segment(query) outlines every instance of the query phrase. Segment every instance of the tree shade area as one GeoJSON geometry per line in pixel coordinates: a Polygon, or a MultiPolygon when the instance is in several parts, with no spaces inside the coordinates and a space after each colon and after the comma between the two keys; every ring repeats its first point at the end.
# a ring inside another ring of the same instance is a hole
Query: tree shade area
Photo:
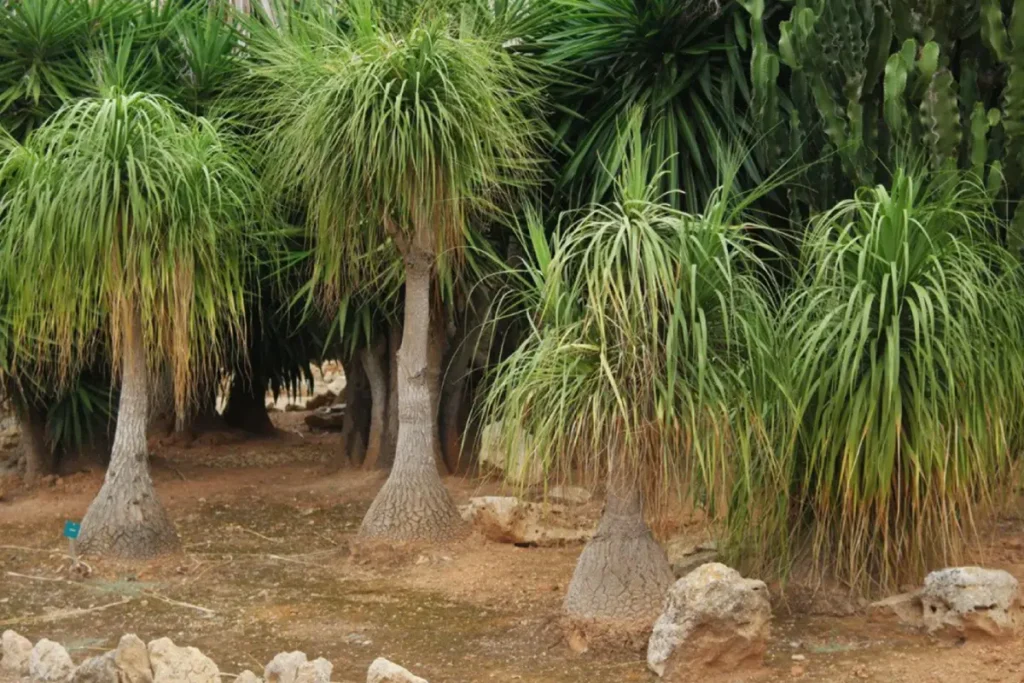
{"type": "Polygon", "coordinates": [[[174,523],[158,496],[151,469],[165,443],[198,443],[218,431],[269,444],[282,437],[272,406],[308,394],[332,365],[345,379],[306,422],[342,435],[323,459],[330,476],[381,476],[353,541],[389,546],[462,544],[473,526],[451,490],[488,477],[524,497],[575,484],[604,498],[602,512],[565,588],[563,611],[584,642],[614,631],[649,634],[675,579],[662,531],[696,512],[718,555],[745,574],[784,585],[798,576],[866,596],[920,581],[929,571],[971,560],[980,540],[1019,505],[1020,450],[1024,433],[1024,0],[278,0],[197,3],[184,0],[0,0],[0,387],[22,434],[17,474],[27,490],[86,459],[105,475],[83,518],[76,553],[135,561],[183,552],[174,523]]]}

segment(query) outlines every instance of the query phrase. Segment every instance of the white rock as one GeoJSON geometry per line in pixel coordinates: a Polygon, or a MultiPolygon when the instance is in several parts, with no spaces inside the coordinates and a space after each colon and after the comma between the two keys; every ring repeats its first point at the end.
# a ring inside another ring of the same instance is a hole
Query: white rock
{"type": "Polygon", "coordinates": [[[956,567],[932,572],[926,577],[923,588],[919,594],[923,612],[923,624],[930,633],[946,630],[959,633],[970,632],[979,632],[994,636],[1013,635],[1017,629],[1017,613],[1020,603],[1018,581],[1006,571],[985,569],[978,567],[956,567]]]}
{"type": "Polygon", "coordinates": [[[119,683],[119,679],[113,651],[99,656],[92,657],[83,662],[74,672],[71,679],[71,683],[119,683]]]}
{"type": "Polygon", "coordinates": [[[237,677],[233,683],[262,683],[262,679],[257,676],[256,674],[249,670],[243,670],[237,677]]]}
{"type": "Polygon", "coordinates": [[[499,437],[501,433],[501,422],[494,422],[485,426],[481,434],[479,462],[501,472],[505,480],[515,484],[528,486],[542,483],[545,478],[543,468],[537,458],[531,458],[531,453],[534,448],[532,436],[521,433],[511,450],[512,454],[499,443],[499,437]]]}
{"type": "Polygon", "coordinates": [[[278,653],[265,668],[264,679],[266,683],[296,683],[300,667],[308,662],[306,654],[300,651],[278,653]]]}
{"type": "Polygon", "coordinates": [[[32,681],[43,683],[65,683],[70,681],[75,668],[73,662],[63,646],[47,639],[41,639],[32,649],[29,659],[29,675],[32,681]]]}
{"type": "Polygon", "coordinates": [[[333,670],[333,666],[330,662],[323,658],[318,658],[310,662],[301,663],[298,669],[296,675],[295,683],[330,683],[333,670]]]}
{"type": "Polygon", "coordinates": [[[469,504],[462,509],[463,518],[470,523],[486,537],[495,542],[544,546],[586,541],[594,534],[592,528],[578,528],[573,525],[560,506],[546,505],[522,501],[515,497],[485,496],[470,499],[469,504]]]}
{"type": "Polygon", "coordinates": [[[404,668],[384,658],[377,658],[371,665],[368,670],[367,683],[429,683],[424,679],[416,676],[404,668]]]}
{"type": "Polygon", "coordinates": [[[212,661],[195,647],[178,647],[168,638],[162,638],[149,643],[148,652],[153,674],[153,683],[220,683],[219,669],[212,661]]]}
{"type": "Polygon", "coordinates": [[[114,661],[119,673],[122,683],[153,683],[154,679],[152,667],[147,646],[139,637],[133,634],[125,634],[120,640],[114,654],[114,661]]]}
{"type": "Polygon", "coordinates": [[[663,612],[656,622],[648,646],[647,661],[650,669],[670,681],[698,681],[704,668],[713,667],[719,671],[730,671],[747,664],[757,664],[763,659],[770,630],[771,609],[765,584],[757,580],[745,579],[735,570],[719,563],[709,563],[697,568],[675,583],[669,590],[663,612]]]}
{"type": "Polygon", "coordinates": [[[20,676],[27,676],[29,672],[29,660],[33,647],[31,641],[12,630],[5,630],[0,638],[0,670],[20,676]]]}
{"type": "Polygon", "coordinates": [[[561,485],[555,485],[549,490],[547,496],[553,501],[576,505],[583,505],[590,501],[592,494],[587,490],[580,487],[561,485]]]}

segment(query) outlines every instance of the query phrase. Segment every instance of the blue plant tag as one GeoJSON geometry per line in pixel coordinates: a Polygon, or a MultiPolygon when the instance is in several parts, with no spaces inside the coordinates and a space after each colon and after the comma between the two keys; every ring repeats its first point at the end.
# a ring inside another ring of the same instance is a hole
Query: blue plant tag
{"type": "Polygon", "coordinates": [[[69,539],[77,539],[80,532],[80,523],[71,521],[66,521],[64,527],[63,535],[69,539]]]}

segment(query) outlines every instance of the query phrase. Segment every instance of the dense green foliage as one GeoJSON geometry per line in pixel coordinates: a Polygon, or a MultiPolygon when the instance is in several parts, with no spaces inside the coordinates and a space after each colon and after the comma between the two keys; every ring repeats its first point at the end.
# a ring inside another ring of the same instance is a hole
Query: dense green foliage
{"type": "MultiPolygon", "coordinates": [[[[460,356],[463,370],[494,360],[478,416],[502,421],[501,439],[511,456],[523,448],[554,477],[600,478],[614,465],[640,473],[649,502],[678,498],[706,508],[733,556],[764,573],[784,575],[798,562],[859,587],[897,583],[954,560],[1013,492],[1021,442],[1024,311],[1020,262],[1024,232],[1024,0],[573,0],[272,2],[243,17],[231,6],[188,2],[0,0],[0,331],[7,388],[46,408],[55,441],[85,441],[89,422],[106,420],[127,310],[141,313],[151,363],[173,368],[180,408],[201,383],[225,374],[277,392],[309,379],[309,364],[330,356],[354,364],[369,348],[389,373],[403,305],[404,258],[427,255],[434,280],[429,316],[445,315],[440,337],[486,347],[460,356]],[[480,325],[491,303],[501,316],[480,325]]],[[[441,395],[466,391],[447,377],[441,395]]]]}

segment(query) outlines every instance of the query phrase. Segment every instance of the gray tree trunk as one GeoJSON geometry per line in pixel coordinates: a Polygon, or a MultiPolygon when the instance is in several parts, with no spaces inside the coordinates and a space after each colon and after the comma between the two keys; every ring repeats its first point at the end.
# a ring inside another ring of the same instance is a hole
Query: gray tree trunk
{"type": "Polygon", "coordinates": [[[369,432],[365,458],[363,462],[363,468],[369,470],[378,468],[383,443],[388,395],[388,381],[381,363],[381,356],[385,349],[386,341],[382,340],[376,344],[362,350],[361,357],[368,382],[371,396],[371,408],[369,432]]]}
{"type": "Polygon", "coordinates": [[[83,553],[98,554],[126,558],[145,558],[176,550],[179,544],[175,530],[157,496],[150,476],[146,437],[148,398],[148,377],[144,343],[139,311],[133,307],[123,341],[121,389],[116,429],[110,462],[102,488],[90,506],[83,520],[78,546],[83,553]]]}
{"type": "Polygon", "coordinates": [[[453,500],[441,481],[434,459],[437,448],[437,426],[428,375],[428,363],[430,327],[430,291],[432,271],[432,259],[427,253],[414,251],[405,255],[406,289],[403,336],[397,362],[399,423],[395,462],[388,480],[371,505],[362,523],[361,535],[365,537],[398,540],[446,541],[463,535],[466,529],[453,500]]]}
{"type": "Polygon", "coordinates": [[[634,480],[612,474],[609,479],[604,510],[596,534],[586,545],[577,563],[564,604],[565,610],[572,620],[607,622],[609,627],[621,626],[624,630],[649,629],[662,609],[665,594],[675,579],[665,552],[655,540],[644,519],[640,489],[634,480]]]}

